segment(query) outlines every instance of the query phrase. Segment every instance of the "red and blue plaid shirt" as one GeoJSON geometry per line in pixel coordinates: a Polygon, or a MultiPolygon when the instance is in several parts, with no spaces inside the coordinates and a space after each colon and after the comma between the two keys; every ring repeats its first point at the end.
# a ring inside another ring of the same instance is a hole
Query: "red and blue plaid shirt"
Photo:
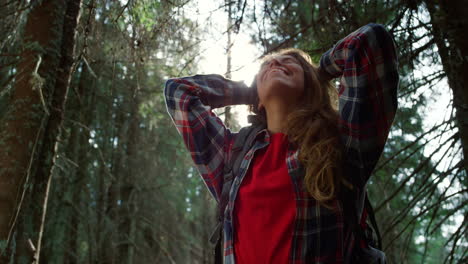
{"type": "MultiPolygon", "coordinates": [[[[391,35],[382,25],[371,23],[358,29],[339,41],[320,58],[320,67],[339,80],[338,88],[341,137],[345,147],[346,173],[360,182],[363,190],[382,152],[397,109],[397,92],[399,80],[397,58],[395,44],[391,35]]],[[[209,191],[216,201],[220,200],[223,181],[223,168],[230,156],[232,144],[238,133],[226,128],[221,119],[211,109],[225,106],[253,103],[253,91],[243,82],[232,81],[216,74],[168,79],[165,84],[164,92],[167,110],[191,155],[193,161],[209,191]]],[[[304,190],[302,183],[303,168],[298,159],[298,149],[290,148],[287,154],[288,171],[295,186],[296,212],[290,258],[290,264],[321,263],[343,263],[345,254],[350,252],[354,243],[354,236],[348,232],[343,221],[342,203],[336,200],[332,210],[319,205],[304,190]]],[[[232,213],[239,188],[256,150],[267,146],[270,141],[269,132],[265,129],[259,132],[254,143],[242,162],[241,167],[233,182],[225,215],[224,226],[224,264],[235,264],[234,251],[232,213]]]]}

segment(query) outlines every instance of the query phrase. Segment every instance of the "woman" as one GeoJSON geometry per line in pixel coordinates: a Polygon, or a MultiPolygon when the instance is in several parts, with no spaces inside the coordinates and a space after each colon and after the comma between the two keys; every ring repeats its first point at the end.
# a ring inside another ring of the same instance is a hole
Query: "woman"
{"type": "Polygon", "coordinates": [[[211,109],[228,105],[247,104],[267,126],[257,134],[249,152],[245,156],[239,173],[234,180],[229,195],[229,201],[225,213],[223,234],[225,263],[347,263],[355,244],[355,238],[343,217],[343,204],[337,197],[344,188],[354,188],[359,194],[355,200],[361,216],[366,183],[382,152],[397,109],[398,72],[395,45],[391,36],[382,25],[371,23],[360,28],[339,41],[320,58],[319,66],[315,65],[307,54],[297,49],[286,49],[265,57],[252,87],[248,87],[242,82],[236,82],[215,74],[169,79],[165,85],[165,95],[168,112],[191,154],[195,164],[214,199],[219,202],[223,180],[223,167],[230,158],[232,144],[238,134],[227,128],[211,109]],[[339,78],[338,92],[331,82],[332,78],[339,78]]]}

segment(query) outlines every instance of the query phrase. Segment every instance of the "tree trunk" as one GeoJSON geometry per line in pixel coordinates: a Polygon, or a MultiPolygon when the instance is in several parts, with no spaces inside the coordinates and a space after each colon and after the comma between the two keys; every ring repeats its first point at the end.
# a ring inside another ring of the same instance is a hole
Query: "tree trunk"
{"type": "Polygon", "coordinates": [[[80,16],[81,0],[68,0],[63,23],[63,28],[60,64],[57,73],[55,86],[51,104],[49,120],[46,127],[44,135],[44,144],[38,160],[38,170],[34,177],[35,184],[33,186],[33,198],[32,203],[39,201],[43,202],[42,208],[34,205],[32,215],[36,224],[39,224],[39,237],[37,238],[36,259],[36,263],[39,263],[42,240],[45,225],[45,221],[49,192],[55,163],[58,155],[58,146],[61,133],[61,126],[63,122],[65,107],[74,61],[74,56],[76,29],[80,16]]]}
{"type": "Polygon", "coordinates": [[[427,7],[430,14],[433,33],[444,70],[447,75],[449,85],[453,92],[453,106],[456,111],[456,123],[458,127],[463,151],[464,167],[467,176],[468,174],[468,88],[468,52],[465,47],[468,47],[468,40],[464,35],[468,30],[468,6],[462,1],[441,1],[425,0],[427,7]]]}
{"type": "Polygon", "coordinates": [[[24,38],[30,40],[29,45],[37,47],[25,51],[23,60],[18,67],[19,72],[14,94],[13,107],[8,115],[12,118],[6,122],[1,136],[2,142],[6,145],[0,151],[5,152],[0,161],[0,167],[11,168],[1,173],[1,188],[6,190],[0,200],[2,205],[7,213],[2,215],[0,227],[2,238],[8,237],[8,229],[16,206],[21,209],[19,222],[30,227],[23,226],[19,229],[26,232],[18,233],[18,249],[16,253],[17,258],[22,257],[27,262],[39,263],[39,257],[45,217],[48,191],[50,186],[53,164],[56,158],[57,140],[60,134],[60,128],[63,118],[63,113],[72,69],[75,38],[75,31],[78,21],[81,1],[51,1],[42,1],[34,7],[29,16],[26,26],[24,38]],[[31,195],[25,195],[22,204],[17,204],[16,193],[20,191],[26,174],[26,182],[30,188],[31,195]],[[35,246],[34,258],[27,248],[28,238],[35,246]],[[39,114],[44,110],[48,115],[39,114]],[[31,76],[36,76],[32,83],[31,76]],[[27,218],[32,222],[23,221],[27,218]],[[46,128],[42,131],[44,123],[46,128]],[[37,154],[37,160],[33,159],[37,154]],[[48,103],[51,99],[50,108],[48,103]]]}
{"type": "MultiPolygon", "coordinates": [[[[15,223],[16,215],[23,192],[23,185],[33,174],[33,159],[37,156],[42,142],[43,126],[47,120],[47,104],[56,82],[56,72],[59,62],[64,4],[63,1],[57,0],[34,2],[24,29],[24,37],[25,48],[22,54],[22,58],[17,67],[17,75],[10,106],[6,113],[0,129],[0,202],[0,239],[5,240],[11,237],[15,223]]],[[[28,249],[27,241],[29,237],[22,233],[17,233],[17,249],[31,258],[32,254],[28,249]]],[[[3,258],[0,263],[6,263],[7,259],[3,258]]]]}
{"type": "MultiPolygon", "coordinates": [[[[107,226],[106,228],[118,229],[118,224],[121,218],[120,212],[121,198],[121,193],[120,188],[123,176],[124,164],[126,161],[124,150],[127,141],[127,137],[124,111],[115,110],[116,117],[115,130],[117,133],[114,137],[118,138],[118,144],[114,151],[113,155],[111,172],[114,178],[112,180],[106,194],[107,196],[106,212],[105,217],[109,219],[112,226],[107,226]]],[[[120,232],[110,232],[106,242],[102,244],[104,253],[103,258],[103,263],[110,264],[116,263],[116,259],[118,258],[116,246],[119,241],[120,232]]]]}
{"type": "MultiPolygon", "coordinates": [[[[120,190],[121,198],[120,213],[122,221],[118,223],[121,236],[121,240],[118,251],[121,254],[120,261],[124,263],[131,264],[134,262],[136,243],[137,224],[139,219],[138,212],[138,200],[139,194],[137,186],[140,174],[138,169],[140,136],[140,116],[139,111],[141,99],[140,96],[140,83],[144,78],[143,68],[141,64],[139,53],[138,46],[132,46],[132,57],[135,64],[135,70],[133,83],[131,93],[129,127],[125,156],[127,160],[127,164],[124,168],[124,176],[121,180],[120,190]]],[[[134,30],[132,34],[132,43],[136,43],[136,31],[134,30]]]]}
{"type": "Polygon", "coordinates": [[[138,211],[138,192],[136,186],[135,186],[138,181],[138,155],[139,133],[140,116],[138,112],[140,104],[139,91],[137,83],[132,91],[133,97],[131,108],[130,123],[128,137],[127,150],[126,154],[128,163],[125,170],[125,177],[123,177],[120,188],[121,198],[121,216],[123,221],[119,228],[122,235],[123,243],[119,250],[122,255],[121,260],[128,264],[132,264],[135,250],[136,225],[138,217],[137,213],[138,211]]]}
{"type": "MultiPolygon", "coordinates": [[[[231,39],[232,31],[232,4],[230,1],[228,4],[228,8],[227,12],[228,16],[227,25],[227,63],[226,76],[227,80],[232,78],[231,71],[232,71],[231,62],[232,57],[231,54],[233,44],[231,39]]],[[[224,113],[225,118],[225,122],[226,127],[231,128],[232,128],[232,118],[231,107],[226,105],[224,113]]]]}
{"type": "Polygon", "coordinates": [[[92,110],[95,102],[94,90],[90,80],[90,75],[87,66],[83,64],[80,79],[78,86],[78,96],[81,100],[74,100],[71,106],[73,112],[73,119],[79,121],[80,125],[75,124],[73,128],[71,139],[73,140],[70,157],[72,157],[78,166],[76,172],[71,180],[70,189],[72,199],[70,221],[67,232],[67,251],[65,258],[67,264],[74,264],[79,263],[78,258],[78,237],[80,210],[86,210],[83,204],[82,191],[86,186],[88,167],[88,163],[87,154],[90,148],[89,141],[89,131],[81,126],[90,127],[92,110]]]}

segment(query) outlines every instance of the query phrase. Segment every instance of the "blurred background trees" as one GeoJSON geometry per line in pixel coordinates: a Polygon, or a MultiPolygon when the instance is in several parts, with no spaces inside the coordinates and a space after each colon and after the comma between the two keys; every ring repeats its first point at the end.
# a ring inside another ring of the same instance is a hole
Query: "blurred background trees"
{"type": "MultiPolygon", "coordinates": [[[[228,61],[229,48],[238,33],[252,36],[252,43],[262,54],[285,47],[296,47],[308,51],[315,61],[338,40],[365,24],[372,22],[384,24],[394,36],[399,54],[400,64],[399,110],[384,152],[369,182],[370,198],[375,208],[385,250],[391,263],[467,263],[467,200],[468,110],[466,37],[468,11],[461,1],[416,0],[366,1],[319,0],[315,1],[219,1],[215,10],[205,10],[203,1],[181,0],[164,1],[132,0],[126,1],[90,0],[72,1],[45,0],[41,1],[3,1],[0,5],[0,235],[1,263],[31,263],[38,258],[43,263],[213,263],[208,240],[215,221],[215,201],[211,199],[166,111],[162,91],[166,78],[199,73],[203,55],[208,52],[202,45],[202,39],[227,37],[218,44],[226,48],[225,67],[218,72],[228,77],[235,69],[228,61]],[[227,26],[220,36],[206,35],[211,23],[221,23],[214,18],[206,23],[199,23],[194,6],[205,12],[220,13],[227,26]],[[436,105],[444,100],[448,104],[434,111],[436,105]]],[[[226,109],[215,110],[235,132],[239,129],[239,119],[226,109]]]]}

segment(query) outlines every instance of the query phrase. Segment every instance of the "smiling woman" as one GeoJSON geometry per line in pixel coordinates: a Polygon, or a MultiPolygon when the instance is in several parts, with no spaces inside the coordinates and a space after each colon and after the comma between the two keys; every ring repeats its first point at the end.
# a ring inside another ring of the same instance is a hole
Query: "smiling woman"
{"type": "MultiPolygon", "coordinates": [[[[222,230],[224,246],[223,251],[224,263],[371,263],[354,257],[370,256],[382,259],[382,254],[370,247],[369,241],[360,236],[358,220],[367,215],[365,211],[355,212],[354,208],[362,208],[366,194],[365,186],[385,144],[397,107],[398,70],[395,46],[391,36],[382,25],[370,23],[351,33],[322,55],[319,64],[313,63],[309,55],[302,50],[291,48],[278,51],[265,57],[251,87],[242,82],[231,81],[218,74],[199,75],[168,79],[164,91],[167,109],[192,156],[193,160],[207,187],[220,207],[219,225],[216,234],[222,230]],[[257,121],[237,132],[232,132],[212,110],[229,105],[249,105],[257,121]],[[340,95],[330,79],[340,77],[340,95]],[[343,193],[352,193],[344,198],[343,193]],[[354,218],[348,211],[354,212],[354,218]]],[[[215,235],[211,241],[221,241],[215,235]]]]}

